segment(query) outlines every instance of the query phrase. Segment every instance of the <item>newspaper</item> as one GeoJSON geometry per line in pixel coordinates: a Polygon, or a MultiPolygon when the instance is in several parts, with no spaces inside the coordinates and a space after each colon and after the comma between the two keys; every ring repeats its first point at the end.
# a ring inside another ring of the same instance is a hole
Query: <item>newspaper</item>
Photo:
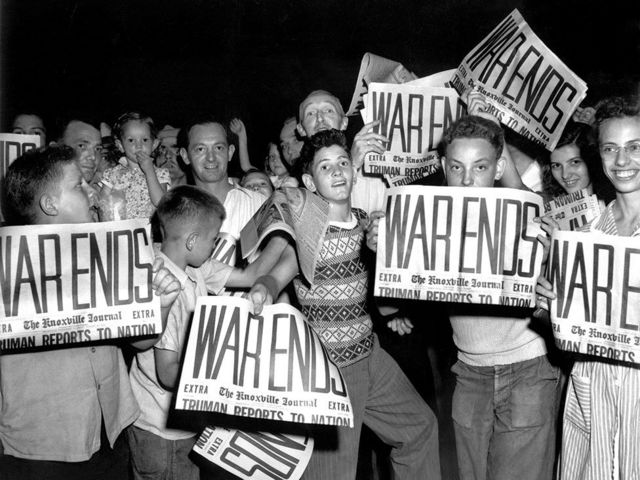
{"type": "Polygon", "coordinates": [[[518,11],[514,11],[506,18],[464,58],[451,80],[452,85],[464,98],[469,91],[475,87],[483,94],[502,123],[522,135],[544,146],[550,151],[554,149],[567,122],[586,95],[587,85],[557,58],[531,30],[518,11]]]}
{"type": "Polygon", "coordinates": [[[417,76],[408,70],[400,63],[366,52],[362,59],[354,92],[347,114],[349,116],[355,115],[363,106],[362,96],[367,93],[368,86],[371,82],[394,83],[394,84],[403,83],[417,79],[417,76]]]}
{"type": "Polygon", "coordinates": [[[367,98],[367,123],[376,120],[381,121],[372,131],[385,135],[389,140],[386,151],[381,155],[373,152],[365,154],[364,167],[367,173],[388,176],[390,185],[399,185],[394,181],[394,177],[402,177],[397,182],[403,179],[405,184],[425,177],[434,173],[440,166],[439,157],[436,150],[442,136],[449,126],[465,112],[465,108],[454,89],[439,87],[421,87],[375,83],[370,83],[367,98]]]}
{"type": "Polygon", "coordinates": [[[206,427],[192,449],[209,461],[230,472],[242,480],[297,480],[302,476],[312,454],[314,442],[313,437],[279,433],[257,432],[245,432],[217,427],[206,427]]]}
{"type": "Polygon", "coordinates": [[[534,288],[541,268],[543,249],[536,236],[545,234],[533,218],[540,216],[543,206],[541,197],[535,193],[505,188],[483,188],[407,186],[389,189],[387,194],[386,213],[379,226],[376,263],[375,296],[464,303],[478,303],[530,307],[534,306],[534,288]]]}
{"type": "Polygon", "coordinates": [[[37,347],[45,347],[126,337],[157,334],[162,328],[159,297],[152,291],[152,266],[154,258],[148,221],[142,219],[90,224],[40,225],[0,228],[0,295],[3,307],[0,313],[0,347],[1,351],[37,347]]]}
{"type": "Polygon", "coordinates": [[[551,201],[544,204],[544,215],[550,215],[558,223],[561,230],[575,230],[588,223],[598,216],[601,213],[602,207],[596,195],[590,193],[585,189],[569,194],[553,198],[551,201]]]}
{"type": "Polygon", "coordinates": [[[316,265],[328,225],[328,203],[320,197],[305,189],[285,187],[276,191],[262,206],[247,223],[241,233],[241,249],[243,253],[243,259],[253,255],[268,235],[275,231],[284,231],[293,237],[296,243],[301,272],[309,282],[313,282],[316,265]]]}
{"type": "Polygon", "coordinates": [[[550,313],[556,345],[563,350],[599,356],[621,361],[640,363],[640,237],[621,237],[592,232],[578,232],[556,231],[552,237],[547,276],[557,297],[550,305],[550,313]]]}
{"type": "Polygon", "coordinates": [[[197,301],[184,360],[176,401],[176,409],[204,411],[268,420],[343,426],[353,426],[353,415],[345,384],[338,367],[332,363],[320,340],[299,311],[290,305],[280,304],[265,307],[261,315],[250,314],[249,300],[233,297],[200,297],[197,301]]]}

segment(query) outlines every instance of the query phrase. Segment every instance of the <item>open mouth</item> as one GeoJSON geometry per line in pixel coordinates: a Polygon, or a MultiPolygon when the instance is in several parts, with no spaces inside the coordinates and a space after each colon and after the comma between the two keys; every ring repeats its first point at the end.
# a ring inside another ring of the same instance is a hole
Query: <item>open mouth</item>
{"type": "Polygon", "coordinates": [[[638,174],[638,170],[636,169],[633,169],[629,170],[614,170],[613,174],[614,174],[615,178],[619,179],[620,180],[628,180],[633,178],[638,174]]]}

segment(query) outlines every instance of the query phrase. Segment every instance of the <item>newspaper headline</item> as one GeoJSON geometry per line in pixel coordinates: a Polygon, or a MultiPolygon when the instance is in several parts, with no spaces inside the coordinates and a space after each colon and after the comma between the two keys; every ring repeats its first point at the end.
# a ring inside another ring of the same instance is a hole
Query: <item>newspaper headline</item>
{"type": "Polygon", "coordinates": [[[226,470],[243,480],[297,480],[302,476],[312,454],[314,442],[312,437],[282,433],[256,432],[246,432],[217,427],[206,427],[194,446],[193,450],[212,463],[226,470]]]}
{"type": "Polygon", "coordinates": [[[545,234],[533,219],[541,215],[543,204],[539,195],[528,192],[504,188],[478,188],[406,186],[388,189],[386,213],[380,223],[377,248],[375,288],[375,296],[463,303],[478,303],[530,307],[534,305],[534,289],[541,267],[543,249],[536,236],[545,234]]]}
{"type": "Polygon", "coordinates": [[[640,238],[620,237],[598,233],[555,231],[552,237],[547,275],[558,297],[550,303],[550,312],[556,344],[563,350],[599,356],[621,361],[640,363],[640,238]]]}
{"type": "Polygon", "coordinates": [[[463,98],[474,88],[484,95],[492,108],[492,112],[508,127],[550,150],[554,149],[567,122],[586,95],[587,85],[561,61],[534,33],[518,11],[514,10],[464,58],[451,80],[451,84],[463,98]]]}
{"type": "Polygon", "coordinates": [[[549,215],[557,222],[561,230],[575,230],[588,223],[601,213],[602,208],[596,194],[589,194],[586,188],[572,193],[553,198],[551,201],[544,204],[544,214],[549,215]]]}
{"type": "Polygon", "coordinates": [[[0,314],[0,349],[6,350],[104,340],[114,338],[156,334],[161,328],[160,305],[158,297],[152,291],[152,267],[154,258],[148,220],[128,220],[116,222],[64,225],[40,225],[0,228],[0,271],[2,307],[0,314]]]}
{"type": "Polygon", "coordinates": [[[249,300],[234,297],[199,297],[197,302],[186,351],[176,401],[176,409],[206,411],[269,420],[344,426],[353,426],[353,415],[345,384],[338,367],[332,363],[320,340],[300,312],[290,305],[280,304],[265,307],[261,315],[251,315],[249,300]]]}

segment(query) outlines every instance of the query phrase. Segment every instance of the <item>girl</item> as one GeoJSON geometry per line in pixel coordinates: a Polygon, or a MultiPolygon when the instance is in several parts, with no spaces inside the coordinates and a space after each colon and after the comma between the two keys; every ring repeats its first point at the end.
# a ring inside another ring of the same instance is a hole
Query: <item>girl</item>
{"type": "Polygon", "coordinates": [[[117,147],[124,155],[117,166],[105,170],[103,177],[113,188],[123,190],[126,198],[126,210],[127,218],[149,218],[162,196],[167,190],[170,184],[170,175],[166,169],[154,167],[152,153],[158,145],[157,134],[152,119],[137,112],[129,112],[120,116],[114,125],[113,134],[117,147]]]}
{"type": "Polygon", "coordinates": [[[265,160],[265,171],[269,174],[271,182],[276,189],[282,187],[298,187],[298,182],[295,178],[291,177],[281,158],[278,147],[275,143],[271,142],[268,145],[268,154],[265,160]]]}

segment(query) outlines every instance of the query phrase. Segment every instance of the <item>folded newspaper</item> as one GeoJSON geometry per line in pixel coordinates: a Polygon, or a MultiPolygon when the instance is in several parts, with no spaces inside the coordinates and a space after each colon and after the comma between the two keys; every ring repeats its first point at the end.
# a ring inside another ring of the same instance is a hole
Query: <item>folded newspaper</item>
{"type": "Polygon", "coordinates": [[[316,264],[322,244],[328,225],[328,203],[320,197],[305,189],[286,187],[276,191],[262,206],[247,223],[241,233],[241,250],[245,259],[255,253],[264,240],[272,233],[276,231],[283,231],[292,236],[296,243],[301,272],[309,282],[313,281],[316,264]]]}

